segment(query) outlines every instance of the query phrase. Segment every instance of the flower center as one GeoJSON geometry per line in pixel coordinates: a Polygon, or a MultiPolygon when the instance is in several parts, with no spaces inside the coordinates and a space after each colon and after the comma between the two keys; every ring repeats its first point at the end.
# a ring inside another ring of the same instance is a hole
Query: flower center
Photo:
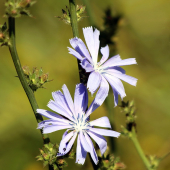
{"type": "Polygon", "coordinates": [[[94,66],[94,70],[97,72],[102,73],[103,69],[100,67],[100,63],[99,63],[95,65],[94,66]]]}
{"type": "Polygon", "coordinates": [[[84,117],[84,115],[80,116],[82,117],[79,116],[81,114],[78,114],[78,117],[73,123],[72,125],[74,130],[78,131],[77,132],[81,131],[86,130],[89,128],[89,123],[88,122],[84,117]]]}

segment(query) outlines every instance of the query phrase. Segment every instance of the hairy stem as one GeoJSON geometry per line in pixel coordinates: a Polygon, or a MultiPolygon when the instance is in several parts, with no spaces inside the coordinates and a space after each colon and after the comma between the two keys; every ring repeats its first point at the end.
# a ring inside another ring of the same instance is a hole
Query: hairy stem
{"type": "MultiPolygon", "coordinates": [[[[23,87],[28,98],[30,103],[35,116],[38,123],[42,121],[43,121],[43,119],[41,115],[36,112],[36,109],[38,109],[38,105],[35,98],[32,90],[28,85],[24,75],[23,70],[21,66],[21,64],[17,53],[15,41],[15,18],[9,17],[8,20],[9,27],[9,31],[10,43],[9,48],[12,58],[14,65],[20,81],[23,87]]],[[[43,138],[43,142],[46,143],[50,142],[49,141],[49,139],[47,135],[42,134],[42,131],[41,133],[43,138]]]]}
{"type": "Polygon", "coordinates": [[[136,135],[135,129],[133,126],[131,134],[133,136],[130,137],[133,143],[134,144],[137,151],[142,160],[145,165],[147,169],[148,170],[152,170],[151,165],[149,161],[146,157],[140,145],[136,135]]]}

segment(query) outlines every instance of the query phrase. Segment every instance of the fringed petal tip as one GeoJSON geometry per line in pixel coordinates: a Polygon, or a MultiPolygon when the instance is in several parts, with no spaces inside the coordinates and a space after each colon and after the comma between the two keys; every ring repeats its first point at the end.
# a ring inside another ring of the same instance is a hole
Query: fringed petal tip
{"type": "Polygon", "coordinates": [[[64,156],[66,154],[64,153],[60,153],[58,152],[56,156],[57,157],[64,156]]]}
{"type": "Polygon", "coordinates": [[[77,160],[75,163],[82,165],[84,164],[84,160],[80,161],[82,160],[77,160]]]}
{"type": "MultiPolygon", "coordinates": [[[[104,100],[103,98],[99,99],[101,98],[95,98],[94,103],[95,104],[101,106],[103,104],[104,100]]],[[[104,96],[108,96],[108,92],[107,94],[104,96]]]]}
{"type": "Polygon", "coordinates": [[[96,92],[94,90],[90,90],[88,86],[87,88],[89,92],[90,92],[92,97],[94,96],[92,95],[96,92]]]}
{"type": "Polygon", "coordinates": [[[117,133],[115,137],[118,138],[121,134],[122,133],[116,132],[117,133]]]}
{"type": "Polygon", "coordinates": [[[74,37],[74,38],[69,39],[70,45],[72,42],[73,41],[80,39],[78,37],[74,37]]]}
{"type": "Polygon", "coordinates": [[[91,26],[82,28],[83,30],[92,29],[94,28],[91,26]]]}
{"type": "MultiPolygon", "coordinates": [[[[89,29],[93,30],[93,27],[91,26],[82,28],[84,30],[88,30],[89,29]]],[[[94,30],[100,31],[98,29],[94,27],[94,30]]]]}

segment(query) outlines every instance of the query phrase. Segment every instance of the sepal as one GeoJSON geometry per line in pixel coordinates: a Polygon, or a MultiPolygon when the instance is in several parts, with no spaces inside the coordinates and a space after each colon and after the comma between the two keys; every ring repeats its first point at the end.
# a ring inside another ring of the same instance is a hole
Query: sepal
{"type": "Polygon", "coordinates": [[[127,102],[122,101],[122,103],[120,107],[121,107],[122,112],[124,112],[126,116],[126,128],[128,131],[132,131],[133,126],[136,130],[136,125],[135,121],[137,117],[136,114],[136,109],[134,105],[134,101],[129,101],[131,102],[127,101],[127,102]]]}
{"type": "Polygon", "coordinates": [[[0,46],[2,46],[6,45],[6,46],[10,45],[10,43],[9,39],[7,26],[6,22],[2,25],[0,25],[0,46]]]}
{"type": "Polygon", "coordinates": [[[12,17],[14,18],[21,17],[21,15],[26,15],[32,17],[32,16],[28,9],[30,7],[34,4],[36,3],[36,1],[28,0],[14,0],[16,1],[11,0],[7,0],[5,4],[6,8],[5,14],[4,17],[12,17]]]}
{"type": "Polygon", "coordinates": [[[100,157],[99,160],[100,160],[98,166],[98,170],[107,170],[105,169],[110,170],[122,170],[126,168],[125,164],[122,162],[121,162],[119,157],[115,157],[113,154],[109,154],[106,156],[107,155],[103,155],[103,157],[100,157]]]}
{"type": "MultiPolygon", "coordinates": [[[[66,7],[65,11],[64,9],[62,9],[62,13],[63,13],[61,17],[59,16],[56,17],[61,19],[59,20],[61,20],[67,24],[71,24],[70,13],[70,12],[67,6],[66,7]]],[[[76,8],[77,21],[79,21],[84,17],[86,17],[81,15],[83,14],[85,10],[85,6],[79,5],[77,5],[76,8]]]]}
{"type": "Polygon", "coordinates": [[[63,169],[62,168],[67,166],[68,165],[65,159],[65,158],[69,158],[73,159],[75,155],[75,152],[74,154],[73,149],[67,154],[63,156],[57,157],[57,154],[59,150],[59,145],[57,144],[47,143],[49,144],[44,144],[43,148],[41,149],[40,150],[40,155],[37,156],[37,161],[43,161],[43,163],[44,167],[48,165],[54,166],[53,167],[53,169],[56,170],[59,168],[59,169],[63,169]]]}
{"type": "Polygon", "coordinates": [[[30,71],[28,66],[23,66],[22,68],[28,84],[30,88],[34,91],[35,91],[39,88],[44,88],[44,84],[53,80],[49,80],[48,78],[48,76],[49,78],[48,73],[43,73],[42,67],[41,69],[40,67],[39,71],[35,66],[32,71],[30,71]]]}

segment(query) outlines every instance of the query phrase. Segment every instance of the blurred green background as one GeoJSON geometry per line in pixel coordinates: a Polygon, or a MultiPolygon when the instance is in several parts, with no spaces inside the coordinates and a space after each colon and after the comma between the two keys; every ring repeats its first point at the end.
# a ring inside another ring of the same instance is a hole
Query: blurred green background
{"type": "MultiPolygon", "coordinates": [[[[168,0],[106,0],[94,0],[89,2],[96,25],[101,29],[103,24],[104,10],[109,7],[115,12],[123,14],[123,23],[119,26],[116,37],[117,49],[122,58],[136,58],[138,65],[128,66],[125,67],[127,74],[139,79],[136,88],[124,82],[127,96],[124,101],[135,99],[137,110],[137,130],[140,143],[145,153],[153,155],[161,156],[170,151],[170,109],[169,104],[170,86],[170,1],[168,0]]],[[[69,41],[72,36],[71,26],[65,24],[54,16],[61,16],[61,9],[68,5],[68,1],[64,0],[62,1],[52,0],[44,1],[40,0],[30,9],[35,18],[23,17],[17,19],[16,24],[17,48],[22,65],[27,65],[31,68],[35,66],[44,68],[44,72],[48,72],[53,81],[45,85],[47,89],[39,89],[35,94],[40,108],[47,109],[46,105],[52,97],[51,92],[61,89],[62,85],[66,83],[73,97],[75,85],[79,82],[76,59],[68,53],[67,47],[70,46],[69,41]]],[[[38,148],[42,148],[42,141],[40,133],[36,128],[37,124],[27,98],[19,81],[16,77],[16,72],[7,47],[2,47],[0,51],[0,113],[0,170],[43,170],[41,162],[37,162],[35,158],[39,153],[38,148]]],[[[126,164],[128,170],[144,170],[145,168],[133,145],[129,139],[119,137],[116,141],[116,150],[114,154],[120,157],[122,161],[126,164]]],[[[115,130],[120,131],[120,125],[125,125],[125,117],[117,106],[114,112],[115,130]]],[[[69,165],[66,169],[92,169],[88,158],[84,166],[76,165],[74,160],[69,161],[69,165]]],[[[94,119],[107,114],[105,106],[100,106],[90,118],[94,119]]],[[[80,38],[83,39],[82,28],[89,26],[89,18],[85,17],[79,24],[79,28],[80,38]]],[[[166,170],[170,169],[170,157],[166,157],[161,163],[158,170],[166,170]]],[[[49,134],[53,142],[59,142],[63,131],[49,134]]],[[[0,16],[4,14],[4,6],[5,0],[0,0],[0,16]]],[[[7,19],[0,17],[0,23],[4,23],[7,19]]],[[[79,0],[77,4],[84,4],[79,0]]]]}

